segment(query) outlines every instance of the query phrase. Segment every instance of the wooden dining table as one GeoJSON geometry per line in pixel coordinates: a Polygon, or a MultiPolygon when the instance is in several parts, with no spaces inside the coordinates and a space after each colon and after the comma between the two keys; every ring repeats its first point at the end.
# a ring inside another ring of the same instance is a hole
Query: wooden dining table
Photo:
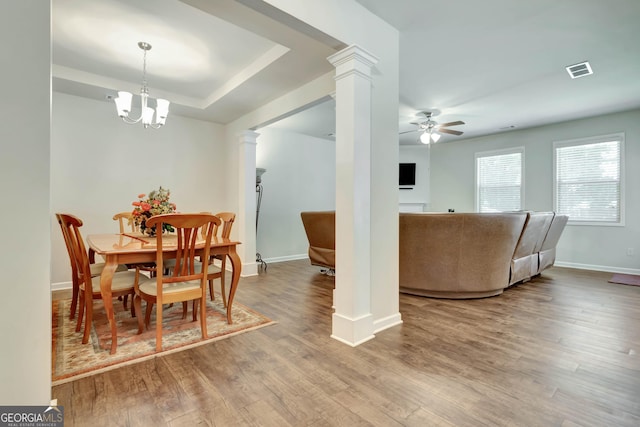
{"type": "MultiPolygon", "coordinates": [[[[123,264],[147,263],[156,261],[157,251],[156,237],[150,237],[142,234],[132,233],[122,234],[92,234],[87,236],[87,241],[90,253],[102,256],[105,260],[105,265],[100,277],[100,290],[111,331],[112,339],[110,354],[115,354],[117,347],[117,331],[113,306],[111,285],[114,274],[118,265],[123,264]]],[[[241,261],[236,251],[236,247],[240,242],[221,237],[213,236],[211,241],[210,256],[220,255],[229,257],[232,269],[232,278],[226,310],[227,322],[232,325],[232,306],[235,293],[237,289],[241,272],[241,261]]],[[[163,259],[171,259],[176,257],[175,235],[163,235],[163,259]]],[[[201,245],[204,246],[204,240],[201,245]]]]}

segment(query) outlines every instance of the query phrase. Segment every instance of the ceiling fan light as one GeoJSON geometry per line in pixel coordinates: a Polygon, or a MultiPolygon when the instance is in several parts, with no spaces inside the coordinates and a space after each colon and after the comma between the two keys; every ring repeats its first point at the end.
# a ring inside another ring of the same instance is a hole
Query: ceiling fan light
{"type": "Polygon", "coordinates": [[[430,136],[431,136],[428,132],[424,131],[420,136],[420,142],[422,142],[424,144],[429,144],[430,142],[430,136]]]}
{"type": "Polygon", "coordinates": [[[439,141],[438,140],[440,139],[441,135],[437,133],[432,133],[431,135],[431,139],[432,139],[434,143],[439,141]]]}

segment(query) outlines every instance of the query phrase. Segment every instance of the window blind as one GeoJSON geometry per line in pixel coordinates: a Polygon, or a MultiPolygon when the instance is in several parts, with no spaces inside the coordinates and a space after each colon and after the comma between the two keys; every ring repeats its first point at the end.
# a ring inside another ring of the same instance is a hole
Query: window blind
{"type": "Polygon", "coordinates": [[[564,144],[560,143],[556,145],[555,150],[556,173],[555,180],[555,210],[560,213],[569,215],[569,220],[573,222],[590,222],[619,223],[621,219],[621,205],[622,201],[621,180],[621,161],[622,139],[595,142],[564,144]]]}
{"type": "Polygon", "coordinates": [[[522,152],[512,152],[507,154],[481,155],[477,155],[477,210],[480,212],[489,212],[512,211],[522,209],[522,152]]]}

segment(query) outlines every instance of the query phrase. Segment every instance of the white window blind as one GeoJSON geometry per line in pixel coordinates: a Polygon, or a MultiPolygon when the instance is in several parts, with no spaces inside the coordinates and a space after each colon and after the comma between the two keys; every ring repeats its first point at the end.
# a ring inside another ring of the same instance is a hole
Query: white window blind
{"type": "Polygon", "coordinates": [[[476,184],[476,211],[481,212],[489,212],[512,211],[522,209],[522,187],[523,149],[517,149],[503,152],[481,153],[476,154],[476,169],[477,173],[476,184]]]}
{"type": "Polygon", "coordinates": [[[554,145],[555,175],[555,193],[554,208],[556,212],[569,215],[569,221],[575,223],[622,224],[622,206],[623,200],[622,167],[623,135],[614,135],[600,138],[567,142],[559,142],[554,145]]]}

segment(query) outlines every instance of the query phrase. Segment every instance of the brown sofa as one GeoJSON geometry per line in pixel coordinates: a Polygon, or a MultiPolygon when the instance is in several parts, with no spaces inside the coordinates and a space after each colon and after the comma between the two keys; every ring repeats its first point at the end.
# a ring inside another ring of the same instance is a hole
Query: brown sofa
{"type": "Polygon", "coordinates": [[[563,231],[568,221],[568,215],[555,214],[545,238],[542,243],[538,256],[538,264],[536,274],[540,274],[544,270],[554,265],[556,256],[556,247],[563,231]]]}
{"type": "Polygon", "coordinates": [[[527,217],[525,213],[400,213],[399,246],[400,292],[431,297],[460,299],[489,297],[502,293],[509,283],[511,260],[520,237],[527,217]]]}
{"type": "Polygon", "coordinates": [[[521,282],[527,281],[538,273],[538,256],[554,216],[554,212],[525,212],[526,216],[525,223],[511,260],[509,286],[521,282]]]}
{"type": "MultiPolygon", "coordinates": [[[[523,212],[485,214],[473,213],[400,213],[399,247],[400,291],[404,293],[441,298],[479,298],[498,295],[509,286],[529,280],[554,264],[557,244],[568,219],[567,215],[557,215],[552,212],[523,212]]],[[[332,273],[335,269],[335,212],[331,211],[301,212],[302,219],[309,242],[309,256],[311,264],[329,269],[332,273]]]]}
{"type": "Polygon", "coordinates": [[[309,247],[308,252],[311,264],[326,268],[330,273],[335,271],[335,211],[311,211],[301,213],[301,217],[309,243],[309,247]]]}

